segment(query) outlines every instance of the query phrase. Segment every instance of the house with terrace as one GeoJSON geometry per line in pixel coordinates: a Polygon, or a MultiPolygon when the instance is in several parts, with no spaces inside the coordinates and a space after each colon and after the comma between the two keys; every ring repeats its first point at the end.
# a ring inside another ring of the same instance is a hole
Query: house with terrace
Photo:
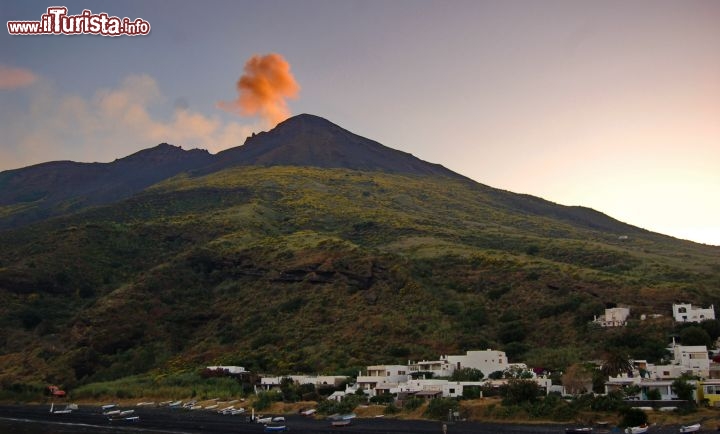
{"type": "Polygon", "coordinates": [[[684,303],[679,304],[673,304],[672,308],[673,312],[673,316],[676,322],[701,322],[708,319],[715,319],[714,305],[711,305],[707,308],[695,307],[690,304],[684,303]]]}
{"type": "Polygon", "coordinates": [[[408,363],[409,373],[416,377],[420,374],[425,373],[431,373],[433,378],[442,377],[448,377],[452,376],[453,372],[460,369],[469,368],[480,370],[486,378],[490,374],[497,371],[505,371],[510,365],[505,352],[489,349],[485,350],[479,350],[467,351],[465,355],[441,355],[439,360],[431,361],[426,360],[408,363]]]}
{"type": "Polygon", "coordinates": [[[599,325],[602,327],[616,327],[625,326],[627,323],[627,319],[630,314],[630,309],[625,307],[606,308],[604,315],[596,316],[593,321],[594,323],[599,325]]]}
{"type": "Polygon", "coordinates": [[[378,392],[375,390],[379,387],[382,393],[395,387],[400,383],[406,382],[409,378],[409,367],[406,365],[374,365],[366,367],[366,373],[364,376],[361,371],[357,378],[356,382],[358,386],[371,396],[375,396],[378,392]]]}

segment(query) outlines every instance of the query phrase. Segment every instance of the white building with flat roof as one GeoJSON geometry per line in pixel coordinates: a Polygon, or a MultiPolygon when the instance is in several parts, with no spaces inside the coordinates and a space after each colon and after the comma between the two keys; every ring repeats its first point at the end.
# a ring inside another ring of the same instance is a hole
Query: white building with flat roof
{"type": "Polygon", "coordinates": [[[596,316],[593,322],[600,325],[602,327],[614,327],[625,326],[628,318],[630,314],[630,309],[625,307],[616,307],[614,308],[605,309],[604,315],[596,316]]]}
{"type": "Polygon", "coordinates": [[[493,372],[500,371],[504,371],[510,366],[505,352],[489,349],[485,350],[479,350],[467,351],[465,355],[442,355],[439,360],[433,361],[428,361],[410,362],[408,366],[410,373],[425,372],[431,372],[434,377],[448,377],[452,375],[455,370],[467,368],[478,369],[487,377],[493,372]]]}
{"type": "Polygon", "coordinates": [[[400,383],[406,382],[409,378],[409,367],[406,365],[375,365],[366,367],[366,375],[359,374],[357,378],[356,383],[359,387],[368,391],[372,397],[375,393],[375,389],[380,387],[384,390],[395,387],[400,383]]]}
{"type": "Polygon", "coordinates": [[[708,308],[694,307],[690,304],[673,304],[672,308],[673,310],[673,316],[676,322],[700,322],[709,319],[715,319],[714,305],[710,305],[708,308]]]}

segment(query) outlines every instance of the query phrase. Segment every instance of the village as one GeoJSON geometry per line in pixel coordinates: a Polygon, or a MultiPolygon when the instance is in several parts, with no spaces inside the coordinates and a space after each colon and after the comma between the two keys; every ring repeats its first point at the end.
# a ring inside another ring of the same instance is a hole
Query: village
{"type": "MultiPolygon", "coordinates": [[[[268,391],[279,389],[284,381],[290,380],[299,385],[312,385],[318,388],[338,387],[345,385],[344,390],[337,390],[328,396],[329,400],[340,401],[347,395],[363,394],[369,398],[380,396],[391,397],[398,403],[412,397],[425,399],[442,398],[482,397],[483,391],[498,389],[514,379],[533,380],[544,395],[554,393],[568,398],[593,391],[591,381],[587,379],[579,384],[566,382],[559,384],[541,369],[529,367],[524,363],[510,363],[504,351],[490,349],[468,351],[462,355],[440,355],[437,360],[410,361],[402,365],[370,365],[355,378],[332,375],[304,375],[260,376],[256,391],[268,391]],[[454,374],[465,372],[477,378],[453,380],[454,374]]],[[[604,393],[622,390],[629,401],[637,401],[637,408],[656,408],[675,409],[680,398],[673,387],[673,381],[682,378],[692,386],[694,403],[715,406],[720,405],[720,364],[712,360],[708,347],[704,345],[682,345],[673,340],[668,346],[669,360],[662,364],[653,364],[643,360],[628,360],[628,370],[604,379],[604,393]]],[[[675,323],[696,323],[715,318],[714,305],[707,308],[694,307],[690,304],[675,304],[671,307],[675,323]]],[[[600,328],[625,327],[631,310],[625,306],[605,309],[605,314],[595,317],[593,323],[600,328]]],[[[241,366],[208,366],[209,370],[224,371],[234,376],[249,373],[241,366]]],[[[599,370],[604,361],[587,361],[599,370]]]]}

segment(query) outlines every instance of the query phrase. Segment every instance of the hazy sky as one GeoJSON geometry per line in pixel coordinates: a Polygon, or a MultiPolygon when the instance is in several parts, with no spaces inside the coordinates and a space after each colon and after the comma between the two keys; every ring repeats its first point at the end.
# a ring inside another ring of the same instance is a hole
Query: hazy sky
{"type": "Polygon", "coordinates": [[[682,238],[720,246],[720,1],[581,1],[478,1],[365,0],[207,1],[44,1],[6,0],[0,3],[1,20],[38,20],[50,5],[67,6],[71,15],[86,9],[112,16],[146,19],[153,27],[149,36],[13,36],[0,31],[0,171],[50,160],[109,161],[161,142],[218,150],[242,144],[246,135],[264,128],[259,118],[244,118],[216,108],[218,102],[237,98],[235,85],[247,60],[254,54],[278,53],[284,56],[301,88],[298,99],[288,101],[291,112],[318,114],[350,130],[446,167],[490,186],[539,196],[562,204],[589,206],[633,225],[682,238]]]}

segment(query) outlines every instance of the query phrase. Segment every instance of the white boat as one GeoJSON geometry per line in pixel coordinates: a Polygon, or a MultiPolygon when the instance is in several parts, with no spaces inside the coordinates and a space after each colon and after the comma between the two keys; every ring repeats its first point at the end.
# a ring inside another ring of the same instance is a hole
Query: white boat
{"type": "MultiPolygon", "coordinates": [[[[63,415],[64,414],[68,414],[72,413],[73,409],[68,405],[63,409],[54,409],[54,403],[51,403],[50,413],[53,414],[63,415]]],[[[77,406],[75,406],[76,410],[77,406]]]]}
{"type": "Polygon", "coordinates": [[[136,411],[131,409],[129,410],[120,411],[119,415],[123,417],[129,416],[133,414],[136,411]]]}
{"type": "Polygon", "coordinates": [[[684,426],[681,426],[679,432],[682,433],[696,432],[700,431],[701,427],[701,423],[696,423],[696,424],[684,426]]]}
{"type": "Polygon", "coordinates": [[[648,432],[649,428],[649,426],[645,424],[642,425],[634,427],[630,427],[626,428],[625,433],[628,434],[643,434],[648,432]]]}
{"type": "Polygon", "coordinates": [[[223,415],[230,414],[234,409],[235,411],[234,406],[227,406],[229,407],[225,407],[217,411],[220,414],[225,414],[223,415]]]}
{"type": "Polygon", "coordinates": [[[261,424],[268,424],[272,422],[272,417],[261,417],[263,418],[258,418],[256,421],[261,424]]]}
{"type": "Polygon", "coordinates": [[[272,422],[285,422],[285,418],[282,416],[277,416],[279,417],[274,417],[272,418],[272,422]]]}

